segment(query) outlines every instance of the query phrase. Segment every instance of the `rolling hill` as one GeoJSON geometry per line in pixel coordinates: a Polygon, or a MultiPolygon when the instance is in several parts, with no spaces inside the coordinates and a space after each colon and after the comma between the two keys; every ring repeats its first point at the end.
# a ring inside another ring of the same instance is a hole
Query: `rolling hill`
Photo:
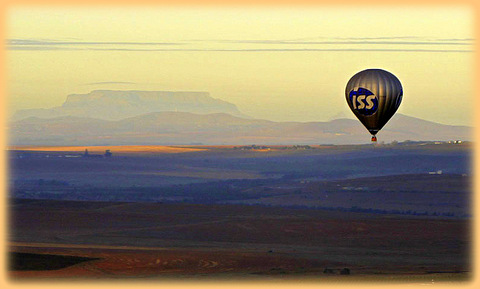
{"type": "MultiPolygon", "coordinates": [[[[104,120],[96,118],[72,116],[65,116],[50,118],[31,117],[11,122],[9,126],[9,145],[138,145],[142,144],[147,145],[155,144],[162,145],[200,144],[213,145],[229,144],[234,145],[259,144],[358,144],[370,142],[369,132],[357,121],[352,119],[338,119],[326,122],[275,122],[266,120],[243,118],[225,113],[201,114],[186,112],[153,112],[117,120],[104,120]]],[[[429,141],[472,140],[473,136],[470,127],[444,125],[400,114],[396,114],[378,135],[379,141],[390,142],[396,140],[429,141]]]]}

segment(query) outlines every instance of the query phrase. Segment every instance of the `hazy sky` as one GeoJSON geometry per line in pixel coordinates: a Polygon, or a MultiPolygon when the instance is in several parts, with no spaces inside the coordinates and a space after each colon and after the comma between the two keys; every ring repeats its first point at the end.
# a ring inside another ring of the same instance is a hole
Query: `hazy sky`
{"type": "Polygon", "coordinates": [[[404,98],[398,112],[408,115],[447,124],[473,125],[474,19],[473,11],[463,6],[346,7],[320,6],[263,7],[259,6],[243,7],[162,6],[134,7],[129,6],[107,7],[10,7],[7,19],[7,70],[10,114],[18,109],[55,107],[62,104],[70,93],[84,93],[98,89],[186,91],[209,91],[212,97],[235,103],[243,113],[253,117],[281,121],[325,121],[337,116],[353,117],[346,104],[344,92],[347,81],[358,71],[368,68],[380,68],[390,71],[400,79],[404,89],[404,98]]]}

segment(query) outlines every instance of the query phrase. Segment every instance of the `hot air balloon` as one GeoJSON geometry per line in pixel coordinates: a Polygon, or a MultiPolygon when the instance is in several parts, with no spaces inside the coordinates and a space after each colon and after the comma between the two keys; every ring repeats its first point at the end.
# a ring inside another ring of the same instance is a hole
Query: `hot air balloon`
{"type": "Polygon", "coordinates": [[[396,112],[402,100],[403,92],[402,86],[398,78],[391,73],[381,69],[368,69],[357,73],[348,81],[345,92],[347,103],[354,114],[372,135],[372,141],[376,142],[376,135],[396,112]]]}

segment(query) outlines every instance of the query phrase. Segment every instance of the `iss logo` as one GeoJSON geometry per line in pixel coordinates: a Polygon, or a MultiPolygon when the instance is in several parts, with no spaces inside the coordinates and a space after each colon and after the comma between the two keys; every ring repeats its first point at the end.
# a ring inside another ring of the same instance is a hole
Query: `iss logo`
{"type": "Polygon", "coordinates": [[[370,91],[364,88],[358,88],[358,90],[354,90],[350,91],[349,96],[351,102],[353,107],[356,111],[363,115],[370,115],[374,114],[377,110],[378,106],[378,100],[376,96],[370,91]]]}

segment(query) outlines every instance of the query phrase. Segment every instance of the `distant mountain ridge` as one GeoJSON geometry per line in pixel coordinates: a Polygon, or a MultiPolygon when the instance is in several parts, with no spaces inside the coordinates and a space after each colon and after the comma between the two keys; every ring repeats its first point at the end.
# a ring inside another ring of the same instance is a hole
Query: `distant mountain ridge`
{"type": "MultiPolygon", "coordinates": [[[[356,120],[350,119],[338,119],[327,122],[277,122],[265,120],[240,118],[226,113],[200,114],[185,112],[155,112],[113,121],[82,117],[68,116],[46,119],[32,117],[9,123],[9,145],[169,145],[179,145],[198,144],[213,145],[286,144],[358,144],[371,142],[369,132],[356,120]]],[[[469,140],[473,139],[471,127],[444,125],[400,114],[396,114],[378,135],[379,141],[390,142],[396,140],[428,141],[469,140]]]]}
{"type": "MultiPolygon", "coordinates": [[[[137,91],[95,90],[89,93],[69,95],[62,106],[46,109],[34,109],[18,111],[9,123],[9,145],[141,145],[156,144],[163,145],[199,143],[213,145],[225,144],[236,145],[259,144],[347,144],[366,143],[370,141],[369,133],[357,120],[344,118],[323,122],[277,122],[250,118],[242,114],[234,104],[213,98],[206,92],[137,91]]],[[[443,125],[399,114],[396,114],[378,135],[379,141],[428,140],[472,140],[470,127],[443,125]]]]}
{"type": "Polygon", "coordinates": [[[169,111],[188,112],[200,114],[225,113],[240,117],[248,118],[248,116],[242,114],[234,104],[218,99],[212,98],[208,92],[141,91],[135,90],[124,91],[116,90],[95,90],[86,94],[74,94],[68,95],[66,100],[62,106],[45,109],[29,109],[17,111],[12,118],[13,121],[24,119],[29,117],[50,118],[66,116],[87,117],[108,120],[119,120],[130,117],[137,116],[153,112],[162,112],[169,111]]]}

